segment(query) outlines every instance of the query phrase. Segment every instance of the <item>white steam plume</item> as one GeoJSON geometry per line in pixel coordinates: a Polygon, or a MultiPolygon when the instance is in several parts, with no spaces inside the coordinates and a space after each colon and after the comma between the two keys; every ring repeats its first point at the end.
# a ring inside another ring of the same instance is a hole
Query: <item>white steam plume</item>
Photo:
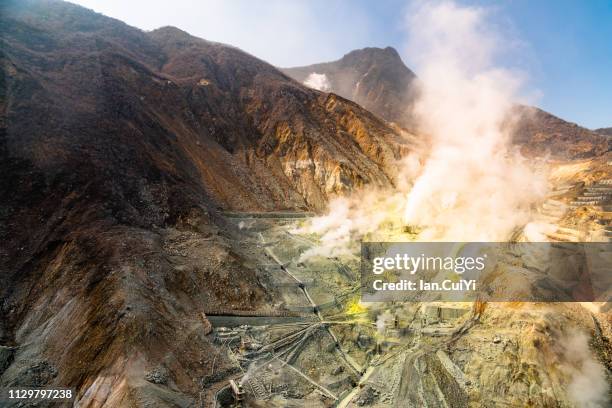
{"type": "Polygon", "coordinates": [[[544,177],[538,177],[517,152],[511,149],[508,115],[521,85],[521,74],[494,66],[495,54],[503,47],[494,30],[486,24],[486,10],[478,8],[458,6],[452,2],[420,3],[408,16],[410,40],[409,53],[417,63],[420,81],[420,97],[413,108],[422,132],[430,136],[432,145],[431,153],[407,198],[405,221],[409,224],[423,225],[425,229],[421,235],[421,239],[456,241],[466,240],[483,241],[507,240],[514,228],[529,222],[530,205],[544,195],[546,183],[544,177]]]}
{"type": "Polygon", "coordinates": [[[346,256],[354,256],[359,250],[359,239],[376,230],[382,225],[401,221],[404,201],[402,194],[394,193],[388,194],[384,191],[360,191],[357,197],[340,197],[330,202],[328,214],[323,216],[312,219],[308,225],[293,232],[300,233],[318,233],[321,237],[318,245],[304,252],[301,257],[302,261],[313,256],[335,257],[346,256]]]}
{"type": "Polygon", "coordinates": [[[609,407],[608,389],[609,385],[607,382],[604,367],[598,362],[593,359],[588,343],[588,337],[582,332],[575,330],[569,333],[569,335],[562,340],[561,344],[563,348],[564,360],[562,368],[565,372],[569,374],[570,380],[567,390],[569,396],[576,405],[585,408],[600,408],[609,407]]]}
{"type": "Polygon", "coordinates": [[[306,232],[322,234],[322,246],[316,250],[318,255],[342,253],[348,243],[355,243],[379,229],[395,216],[401,224],[420,227],[419,241],[507,241],[515,229],[528,223],[531,215],[530,206],[544,197],[546,192],[546,179],[543,174],[536,173],[511,145],[510,134],[512,127],[511,109],[516,100],[523,81],[520,73],[495,66],[496,54],[503,49],[504,42],[487,22],[487,13],[483,8],[458,6],[453,2],[418,2],[410,11],[406,21],[409,35],[408,54],[416,64],[419,80],[418,98],[413,107],[420,135],[430,143],[427,155],[407,158],[400,163],[396,186],[403,186],[372,199],[371,192],[332,202],[329,216],[314,220],[306,232]]]}
{"type": "Polygon", "coordinates": [[[321,91],[326,92],[331,89],[331,85],[326,75],[324,74],[320,74],[313,72],[307,77],[303,84],[311,88],[321,91]]]}

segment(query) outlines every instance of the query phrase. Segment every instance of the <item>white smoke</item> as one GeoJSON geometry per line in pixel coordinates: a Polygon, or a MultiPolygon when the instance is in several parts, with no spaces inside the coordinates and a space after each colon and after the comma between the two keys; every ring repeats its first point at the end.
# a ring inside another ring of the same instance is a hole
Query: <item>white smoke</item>
{"type": "Polygon", "coordinates": [[[507,240],[514,229],[527,223],[530,217],[530,205],[545,195],[545,178],[537,175],[523,158],[511,146],[508,116],[522,84],[521,74],[494,65],[496,53],[503,48],[496,32],[487,23],[485,9],[459,6],[452,2],[419,3],[411,12],[408,19],[410,39],[409,53],[417,64],[420,81],[420,97],[413,108],[422,132],[430,136],[432,150],[407,198],[405,222],[425,227],[421,239],[456,241],[468,240],[483,241],[507,240]]]}
{"type": "Polygon", "coordinates": [[[389,311],[387,310],[377,316],[376,323],[377,332],[382,335],[385,334],[385,329],[390,326],[393,322],[394,318],[393,314],[389,311]]]}
{"type": "Polygon", "coordinates": [[[361,191],[354,197],[342,197],[332,200],[329,205],[328,214],[312,219],[307,225],[291,232],[296,233],[316,234],[321,237],[317,245],[301,254],[300,262],[314,256],[333,257],[354,257],[359,251],[360,240],[364,238],[372,239],[374,234],[384,225],[388,228],[395,222],[400,226],[404,204],[404,194],[400,193],[401,190],[391,192],[373,190],[371,191],[361,191]]]}
{"type": "Polygon", "coordinates": [[[320,91],[327,92],[331,89],[331,85],[326,75],[324,74],[320,74],[313,72],[307,77],[303,84],[309,87],[320,91]]]}
{"type": "Polygon", "coordinates": [[[561,343],[563,350],[564,361],[562,365],[562,369],[569,374],[570,380],[567,390],[569,396],[576,405],[585,408],[600,408],[609,407],[608,390],[609,385],[606,380],[605,370],[603,366],[592,358],[588,343],[588,337],[583,333],[575,330],[570,332],[568,336],[563,339],[561,343]]]}
{"type": "Polygon", "coordinates": [[[419,135],[431,142],[427,153],[405,158],[400,164],[395,191],[361,193],[350,199],[344,198],[331,202],[329,215],[314,220],[306,232],[322,234],[321,245],[315,254],[331,256],[353,251],[348,245],[357,243],[393,220],[415,227],[419,240],[464,241],[506,241],[516,228],[526,225],[530,220],[532,205],[546,195],[546,178],[532,169],[527,161],[511,145],[510,135],[512,120],[510,113],[514,102],[520,98],[523,74],[495,66],[496,55],[505,43],[487,21],[487,12],[483,8],[458,6],[453,1],[440,2],[418,2],[410,11],[406,21],[409,35],[408,48],[410,59],[416,63],[419,80],[418,98],[413,107],[419,126],[419,135]]]}

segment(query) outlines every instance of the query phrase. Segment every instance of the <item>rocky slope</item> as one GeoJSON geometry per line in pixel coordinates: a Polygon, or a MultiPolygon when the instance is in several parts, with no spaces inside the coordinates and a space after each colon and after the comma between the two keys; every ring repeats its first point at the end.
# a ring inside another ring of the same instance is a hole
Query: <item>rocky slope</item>
{"type": "Polygon", "coordinates": [[[553,158],[563,159],[587,158],[601,155],[612,150],[612,139],[604,135],[566,121],[535,107],[517,106],[513,113],[517,116],[514,131],[514,140],[522,149],[526,155],[543,155],[550,154],[553,158]]]}
{"type": "MultiPolygon", "coordinates": [[[[224,207],[244,207],[243,200],[236,199],[245,193],[227,190],[233,184],[258,190],[249,193],[257,201],[249,208],[258,208],[268,200],[273,200],[266,208],[308,207],[322,209],[330,195],[348,192],[367,183],[388,186],[394,174],[394,165],[405,145],[405,141],[397,131],[358,106],[335,95],[313,91],[297,84],[268,64],[258,60],[234,48],[208,42],[189,36],[175,28],[165,28],[152,32],[150,36],[168,57],[160,70],[183,87],[194,117],[202,126],[200,132],[209,132],[208,137],[229,152],[219,165],[230,164],[206,179],[206,185],[213,189],[212,195],[220,198],[224,207]],[[246,180],[223,183],[218,179],[234,172],[246,180]]],[[[212,167],[207,160],[204,167],[212,167]]]]}
{"type": "Polygon", "coordinates": [[[274,293],[263,289],[244,249],[234,244],[238,230],[226,225],[218,210],[322,209],[329,197],[368,184],[387,185],[393,182],[394,162],[407,147],[403,134],[357,105],[338,96],[306,88],[268,64],[232,47],[199,39],[172,27],[147,33],[77,6],[54,0],[2,2],[0,16],[1,52],[0,181],[0,374],[0,385],[75,386],[82,406],[194,406],[202,382],[210,381],[211,365],[221,372],[230,365],[225,355],[216,355],[207,334],[211,327],[204,314],[222,310],[251,310],[277,304],[274,293]]]}
{"type": "MultiPolygon", "coordinates": [[[[337,61],[285,69],[283,71],[298,81],[309,84],[309,76],[314,73],[326,76],[328,89],[356,102],[389,121],[396,122],[407,129],[418,132],[418,124],[415,117],[411,114],[411,104],[418,96],[417,76],[405,66],[396,50],[389,47],[384,49],[376,48],[368,48],[352,51],[337,61]]],[[[604,130],[593,131],[563,120],[537,108],[525,106],[517,106],[509,116],[507,123],[513,127],[514,142],[520,145],[525,155],[549,155],[556,159],[569,159],[591,157],[610,151],[611,143],[604,130]]]]}

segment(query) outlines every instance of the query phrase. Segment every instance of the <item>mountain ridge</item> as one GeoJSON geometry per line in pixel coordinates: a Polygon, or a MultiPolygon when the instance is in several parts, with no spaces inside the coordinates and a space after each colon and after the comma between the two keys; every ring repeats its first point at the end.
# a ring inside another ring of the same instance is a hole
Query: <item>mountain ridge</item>
{"type": "Polygon", "coordinates": [[[612,136],[612,127],[607,127],[609,128],[600,128],[593,130],[597,133],[603,134],[608,136],[612,136]]]}
{"type": "MultiPolygon", "coordinates": [[[[411,113],[411,106],[418,97],[418,76],[404,64],[398,52],[391,47],[381,48],[370,47],[351,51],[338,60],[299,67],[283,68],[283,72],[300,82],[305,83],[311,74],[326,75],[329,85],[328,91],[337,93],[362,105],[387,121],[394,122],[413,132],[419,133],[418,119],[411,113]],[[361,90],[360,78],[368,77],[371,81],[361,90]],[[368,76],[372,70],[376,74],[368,76]]],[[[593,131],[566,121],[536,107],[517,105],[510,113],[508,123],[512,127],[513,141],[520,146],[525,155],[548,156],[558,159],[586,158],[603,154],[612,148],[612,141],[602,136],[605,132],[593,131]]]]}

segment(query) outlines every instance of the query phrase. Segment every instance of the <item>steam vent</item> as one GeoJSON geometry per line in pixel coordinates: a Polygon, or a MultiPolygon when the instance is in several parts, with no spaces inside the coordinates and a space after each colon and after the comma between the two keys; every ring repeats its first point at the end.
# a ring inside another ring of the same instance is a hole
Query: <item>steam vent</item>
{"type": "Polygon", "coordinates": [[[602,2],[502,2],[495,6],[459,0],[387,2],[158,1],[4,0],[0,8],[0,407],[159,408],[503,408],[608,408],[612,402],[612,100],[612,55],[611,6],[602,2]]]}

